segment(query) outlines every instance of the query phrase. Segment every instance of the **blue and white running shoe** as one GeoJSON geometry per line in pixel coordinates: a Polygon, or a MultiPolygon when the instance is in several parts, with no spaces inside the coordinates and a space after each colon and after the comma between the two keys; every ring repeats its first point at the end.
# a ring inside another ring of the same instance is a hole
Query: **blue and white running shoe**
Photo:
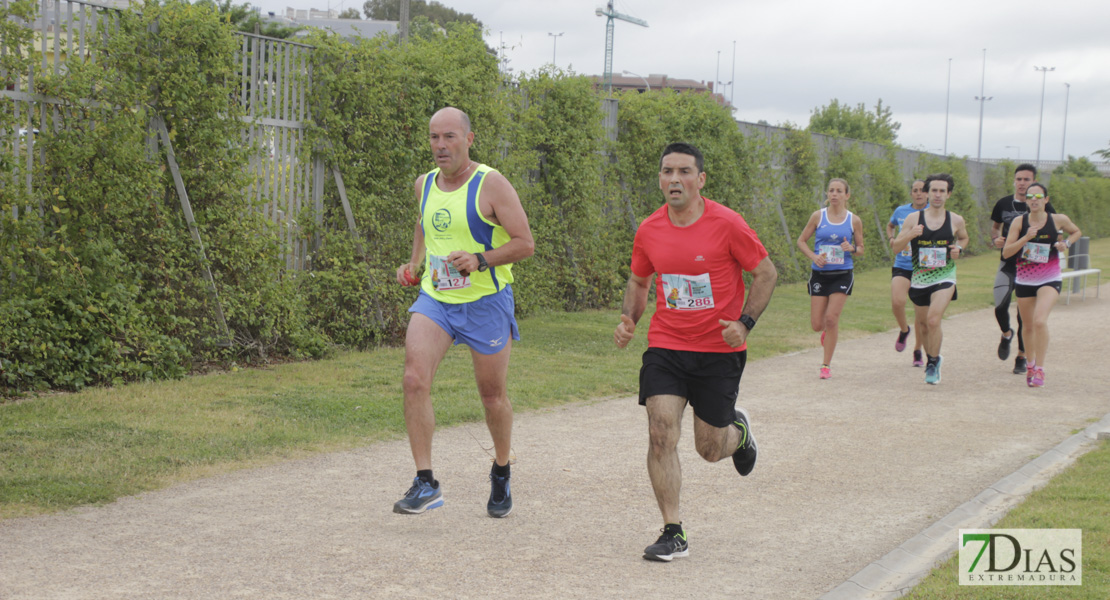
{"type": "Polygon", "coordinates": [[[443,506],[444,502],[443,494],[437,481],[435,486],[419,477],[415,477],[411,488],[406,492],[405,497],[394,504],[393,511],[400,514],[419,514],[429,510],[443,506]]]}

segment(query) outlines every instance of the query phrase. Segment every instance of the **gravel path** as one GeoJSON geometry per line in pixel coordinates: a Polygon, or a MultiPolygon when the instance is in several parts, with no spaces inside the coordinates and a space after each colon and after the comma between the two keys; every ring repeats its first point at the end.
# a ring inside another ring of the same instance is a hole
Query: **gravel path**
{"type": "Polygon", "coordinates": [[[481,423],[437,432],[434,449],[437,476],[444,484],[446,506],[419,516],[394,515],[390,508],[409,485],[413,466],[406,441],[389,442],[204,480],[63,514],[0,522],[0,599],[255,598],[576,598],[641,597],[811,599],[821,596],[1023,465],[1110,412],[1110,381],[1108,300],[1089,298],[1054,309],[1047,387],[1032,390],[996,356],[997,328],[988,309],[946,319],[942,384],[925,386],[922,369],[910,367],[910,352],[893,352],[893,332],[840,343],[831,380],[818,381],[819,349],[748,363],[740,403],[749,409],[761,453],[753,475],[740,479],[728,460],[708,465],[693,451],[690,418],[686,417],[680,451],[684,471],[683,516],[691,543],[690,557],[667,564],[642,561],[641,550],[654,540],[661,525],[646,471],[646,416],[632,398],[606,399],[517,416],[514,437],[514,513],[501,521],[486,517],[489,435],[481,423]]]}

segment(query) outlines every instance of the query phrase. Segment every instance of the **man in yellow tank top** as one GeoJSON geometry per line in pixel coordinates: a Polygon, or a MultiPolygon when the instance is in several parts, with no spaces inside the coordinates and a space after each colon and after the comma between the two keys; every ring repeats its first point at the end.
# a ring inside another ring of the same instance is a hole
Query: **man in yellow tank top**
{"type": "Polygon", "coordinates": [[[516,191],[504,176],[487,166],[471,160],[468,153],[475,137],[466,113],[449,106],[435,113],[429,123],[429,141],[437,169],[417,178],[414,187],[420,210],[420,220],[416,224],[410,261],[397,268],[396,279],[401,285],[421,285],[420,293],[412,308],[406,336],[406,353],[403,383],[406,427],[417,472],[411,488],[394,506],[394,513],[418,514],[443,505],[443,491],[432,473],[431,454],[435,422],[430,392],[435,372],[452,343],[470,346],[478,389],[495,450],[487,512],[494,517],[506,517],[512,510],[509,463],[513,414],[506,383],[512,339],[519,340],[511,284],[513,280],[511,265],[534,254],[534,243],[528,220],[516,191]]]}

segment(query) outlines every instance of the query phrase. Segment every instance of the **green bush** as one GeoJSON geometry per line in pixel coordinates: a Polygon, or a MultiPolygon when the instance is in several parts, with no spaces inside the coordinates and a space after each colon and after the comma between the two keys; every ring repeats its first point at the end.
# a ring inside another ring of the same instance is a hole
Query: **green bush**
{"type": "MultiPolygon", "coordinates": [[[[407,44],[390,37],[351,41],[318,30],[309,37],[312,80],[302,161],[321,156],[342,174],[359,238],[352,238],[336,185],[328,176],[322,213],[286,215],[296,232],[270,222],[251,198],[250,146],[243,144],[236,34],[211,4],[148,0],[141,14],[123,11],[95,62],[69,61],[63,75],[37,75],[34,92],[59,99],[37,117],[33,193],[13,184],[27,176],[20,146],[0,146],[0,282],[0,394],[180,376],[204,363],[321,356],[335,345],[358,348],[401,343],[416,290],[395,285],[394,269],[408,260],[419,209],[412,182],[434,167],[426,136],[429,117],[448,104],[469,113],[476,136],[471,156],[503,172],[519,193],[536,239],[536,254],[515,267],[518,311],[584,310],[620,304],[637,224],[663,203],[658,186],[659,155],[667,143],[686,140],[706,154],[706,196],[739,211],[759,234],[786,282],[807,277],[810,264],[797,256],[794,241],[821,200],[827,179],[841,176],[852,184],[851,208],[863,219],[867,247],[863,268],[889,264],[880,233],[894,207],[907,201],[907,186],[891,146],[862,146],[852,140],[835,140],[825,157],[809,132],[792,128],[774,140],[742,136],[730,112],[709,95],[658,90],[618,95],[618,139],[611,143],[603,129],[603,98],[590,79],[554,69],[507,78],[474,25],[455,23],[441,29],[417,17],[407,44]],[[204,249],[192,238],[163,150],[148,150],[148,128],[156,114],[165,120],[204,249]],[[314,241],[304,271],[286,264],[289,242],[314,241]]],[[[1110,182],[1057,175],[1052,182],[1053,200],[1091,236],[1107,235],[1110,182]]],[[[0,15],[0,65],[5,87],[38,56],[17,51],[32,43],[31,32],[6,16],[33,19],[36,2],[12,0],[0,15]]],[[[958,182],[950,206],[967,218],[974,248],[985,250],[990,210],[975,203],[964,160],[933,158],[919,165],[919,174],[950,171],[958,182]]],[[[983,186],[991,199],[1005,194],[1009,180],[1004,166],[988,171],[983,186]]],[[[16,128],[15,102],[0,102],[0,128],[16,128]]]]}

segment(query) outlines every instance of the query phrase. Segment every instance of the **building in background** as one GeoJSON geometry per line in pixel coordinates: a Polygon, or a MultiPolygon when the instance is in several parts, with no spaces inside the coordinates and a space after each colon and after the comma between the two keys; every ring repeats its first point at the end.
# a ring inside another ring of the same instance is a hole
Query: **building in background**
{"type": "MultiPolygon", "coordinates": [[[[643,93],[649,89],[654,90],[670,89],[680,93],[707,93],[712,94],[716,101],[722,106],[731,107],[727,99],[722,94],[714,92],[714,87],[712,82],[697,81],[689,79],[672,78],[665,74],[650,74],[646,77],[634,76],[612,73],[612,89],[625,91],[634,90],[643,93]]],[[[604,85],[603,76],[597,75],[589,76],[597,88],[604,85]]]]}

